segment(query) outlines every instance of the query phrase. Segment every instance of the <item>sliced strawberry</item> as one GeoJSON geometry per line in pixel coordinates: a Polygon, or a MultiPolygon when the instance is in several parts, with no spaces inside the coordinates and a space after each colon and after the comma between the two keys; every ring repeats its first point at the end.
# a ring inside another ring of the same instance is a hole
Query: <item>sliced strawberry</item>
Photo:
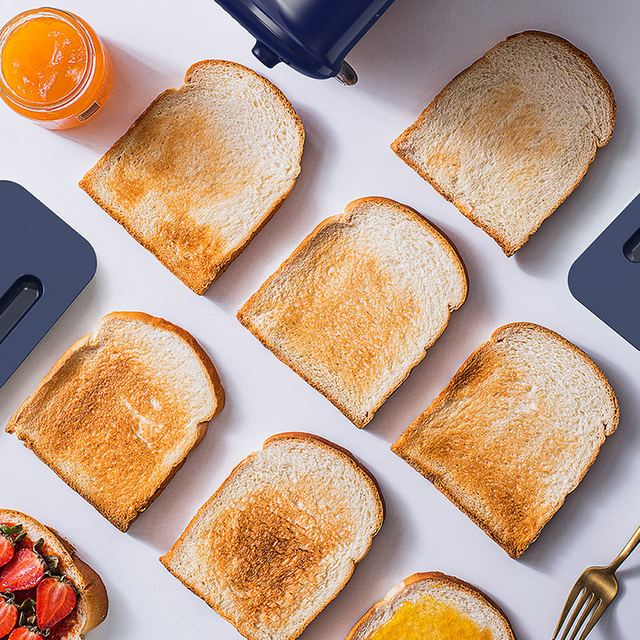
{"type": "Polygon", "coordinates": [[[13,558],[15,551],[15,546],[13,541],[10,537],[0,534],[0,567],[5,565],[13,558]]]}
{"type": "Polygon", "coordinates": [[[0,592],[10,592],[28,589],[36,586],[42,579],[44,575],[45,565],[42,559],[37,553],[26,547],[19,550],[12,559],[2,570],[0,574],[0,592]]]}
{"type": "Polygon", "coordinates": [[[23,627],[25,626],[14,629],[13,631],[9,636],[8,640],[42,640],[43,634],[39,633],[37,629],[30,627],[23,627]]]}
{"type": "Polygon", "coordinates": [[[9,634],[15,627],[18,617],[18,607],[12,602],[7,601],[2,597],[0,597],[0,638],[3,638],[9,634]]]}
{"type": "Polygon", "coordinates": [[[39,628],[44,629],[49,629],[68,616],[73,610],[76,604],[76,592],[68,581],[55,577],[48,577],[41,581],[37,587],[36,606],[37,623],[39,628]]]}

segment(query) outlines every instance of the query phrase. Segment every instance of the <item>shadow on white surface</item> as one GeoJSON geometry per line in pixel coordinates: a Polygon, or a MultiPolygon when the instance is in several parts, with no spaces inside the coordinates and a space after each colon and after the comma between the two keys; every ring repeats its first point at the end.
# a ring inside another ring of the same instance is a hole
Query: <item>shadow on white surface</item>
{"type": "Polygon", "coordinates": [[[101,111],[90,121],[77,128],[57,132],[57,134],[101,154],[105,153],[159,94],[170,87],[179,87],[183,78],[175,75],[171,70],[165,69],[152,61],[147,62],[110,41],[104,40],[112,58],[114,69],[114,83],[112,93],[101,111]]]}
{"type": "MultiPolygon", "coordinates": [[[[621,483],[628,465],[640,449],[640,431],[637,427],[637,418],[640,414],[640,401],[631,381],[624,375],[620,374],[614,364],[598,356],[596,362],[611,382],[619,401],[621,419],[617,430],[605,440],[595,461],[579,485],[545,527],[540,536],[525,553],[519,561],[544,573],[554,573],[553,568],[559,556],[574,544],[579,544],[581,539],[589,537],[590,528],[585,528],[584,522],[596,523],[600,518],[599,514],[616,495],[616,489],[621,483]]],[[[615,557],[615,550],[610,558],[594,558],[592,564],[605,564],[615,557]]],[[[615,541],[608,537],[602,543],[611,544],[615,541]]],[[[618,531],[616,526],[612,531],[618,531]]]]}
{"type": "MultiPolygon", "coordinates": [[[[187,458],[184,464],[157,499],[139,517],[132,526],[129,533],[132,537],[145,541],[163,554],[171,547],[200,508],[218,488],[214,476],[221,470],[227,449],[225,439],[234,422],[234,401],[227,399],[225,406],[220,414],[214,417],[203,440],[187,458]]],[[[223,378],[222,383],[224,388],[225,383],[223,378]]]]}
{"type": "MultiPolygon", "coordinates": [[[[33,392],[40,381],[69,346],[87,332],[92,331],[91,318],[100,296],[102,278],[97,270],[95,276],[20,365],[0,390],[0,426],[4,427],[13,413],[24,399],[33,392]],[[13,397],[16,393],[20,399],[18,403],[5,402],[5,398],[13,397]]],[[[13,437],[1,430],[0,437],[13,437]]]]}
{"type": "Polygon", "coordinates": [[[402,510],[397,508],[397,493],[389,483],[383,483],[380,488],[385,501],[386,511],[385,521],[380,531],[374,538],[370,551],[357,566],[349,583],[310,625],[302,636],[306,640],[315,640],[346,636],[348,629],[337,631],[335,620],[351,619],[350,627],[377,601],[381,599],[387,591],[379,593],[372,589],[377,583],[388,584],[387,590],[404,578],[395,579],[397,564],[405,549],[411,546],[411,537],[406,515],[402,510]]]}
{"type": "Polygon", "coordinates": [[[318,221],[340,211],[319,211],[317,193],[322,187],[323,165],[330,157],[334,143],[331,132],[323,125],[323,119],[307,108],[298,108],[297,110],[305,128],[305,141],[300,174],[290,194],[272,218],[205,294],[207,298],[219,304],[234,315],[242,305],[315,227],[318,221]]]}
{"type": "MultiPolygon", "coordinates": [[[[407,118],[404,127],[409,126],[445,85],[507,35],[528,29],[540,29],[558,33],[559,18],[572,10],[580,10],[576,0],[563,3],[542,2],[538,19],[532,23],[523,8],[504,0],[483,3],[461,0],[456,2],[412,0],[397,0],[347,57],[359,73],[358,89],[406,110],[407,118]],[[503,5],[504,17],[499,23],[494,19],[498,5],[503,5]],[[452,52],[444,64],[441,59],[441,50],[452,52]],[[461,14],[474,17],[461,21],[461,14]],[[451,43],[457,41],[460,46],[452,48],[451,43]]],[[[624,203],[617,195],[611,205],[615,211],[593,208],[592,203],[602,191],[610,194],[620,194],[616,188],[616,158],[630,154],[637,126],[631,115],[634,109],[624,73],[620,69],[603,66],[607,58],[590,49],[586,52],[593,57],[612,87],[618,104],[618,119],[612,140],[606,147],[599,149],[586,177],[564,204],[549,218],[516,256],[519,266],[526,272],[543,277],[550,274],[569,259],[566,255],[567,249],[580,246],[581,229],[602,229],[624,203]]],[[[572,41],[574,34],[563,30],[560,35],[572,41]]],[[[579,47],[587,47],[579,36],[574,43],[579,47]]],[[[622,30],[631,29],[627,24],[622,30]]]]}
{"type": "Polygon", "coordinates": [[[366,429],[392,444],[417,416],[428,407],[431,402],[444,388],[459,367],[480,344],[469,329],[470,324],[476,329],[483,328],[487,340],[497,327],[494,310],[496,306],[496,288],[491,281],[491,274],[487,271],[479,253],[473,250],[466,237],[438,223],[439,228],[459,250],[466,268],[469,280],[468,297],[462,307],[452,313],[447,327],[439,339],[427,352],[424,360],[415,367],[407,379],[381,408],[366,429]]]}
{"type": "Polygon", "coordinates": [[[586,240],[589,245],[597,236],[622,209],[634,192],[620,196],[620,190],[615,188],[616,169],[613,160],[618,154],[629,153],[628,142],[631,136],[631,122],[618,120],[612,141],[605,147],[598,149],[594,162],[590,165],[585,178],[559,207],[541,226],[525,245],[513,258],[524,271],[542,278],[552,275],[563,267],[565,279],[570,266],[586,247],[584,240],[584,230],[591,230],[591,240],[586,240]],[[594,207],[592,202],[600,200],[602,192],[610,194],[605,207],[594,207]]]}

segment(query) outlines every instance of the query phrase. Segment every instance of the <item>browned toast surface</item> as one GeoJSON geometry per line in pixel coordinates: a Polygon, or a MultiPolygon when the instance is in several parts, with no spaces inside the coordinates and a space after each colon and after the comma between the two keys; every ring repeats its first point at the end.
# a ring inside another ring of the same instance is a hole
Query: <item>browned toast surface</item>
{"type": "Polygon", "coordinates": [[[160,561],[191,590],[202,598],[249,639],[293,640],[339,592],[351,577],[356,564],[367,552],[384,519],[384,505],[375,481],[348,452],[310,434],[288,433],[269,438],[262,449],[241,462],[214,495],[199,511],[180,538],[160,561]]]}
{"type": "Polygon", "coordinates": [[[385,198],[371,197],[350,202],[344,214],[326,219],[315,230],[245,304],[238,313],[239,320],[278,357],[330,400],[359,427],[365,426],[388,397],[406,378],[447,326],[451,312],[462,305],[467,296],[467,280],[464,266],[453,245],[419,214],[410,208],[385,198]]]}
{"type": "Polygon", "coordinates": [[[9,421],[7,431],[15,434],[64,480],[118,527],[125,531],[169,480],[204,435],[208,422],[224,405],[224,394],[214,367],[207,355],[187,332],[164,320],[140,313],[118,312],[106,316],[93,334],[86,335],[68,349],[30,397],[26,399],[9,421]]]}
{"type": "Polygon", "coordinates": [[[139,242],[149,250],[172,272],[197,293],[202,294],[272,216],[291,190],[299,171],[304,138],[302,123],[288,100],[272,83],[244,66],[221,60],[207,60],[193,65],[187,72],[184,86],[162,93],[81,181],[80,186],[139,242]]]}
{"type": "Polygon", "coordinates": [[[478,524],[513,557],[518,557],[538,536],[545,525],[579,483],[595,459],[601,446],[618,425],[618,407],[615,395],[605,376],[590,358],[574,345],[550,330],[529,323],[516,323],[499,329],[467,359],[446,388],[394,443],[392,450],[411,464],[478,524]]]}

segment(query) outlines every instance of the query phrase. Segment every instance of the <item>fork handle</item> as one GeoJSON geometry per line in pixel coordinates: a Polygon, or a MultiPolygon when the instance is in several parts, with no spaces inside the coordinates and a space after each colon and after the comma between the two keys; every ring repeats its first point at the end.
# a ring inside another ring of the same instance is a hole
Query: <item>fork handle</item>
{"type": "Polygon", "coordinates": [[[614,572],[615,572],[631,553],[640,542],[640,525],[636,530],[631,538],[625,546],[617,557],[613,561],[610,566],[614,572]]]}

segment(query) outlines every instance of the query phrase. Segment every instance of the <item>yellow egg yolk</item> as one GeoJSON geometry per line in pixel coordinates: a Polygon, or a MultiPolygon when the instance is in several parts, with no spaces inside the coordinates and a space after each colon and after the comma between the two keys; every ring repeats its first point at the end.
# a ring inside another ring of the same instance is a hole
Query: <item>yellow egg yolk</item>
{"type": "Polygon", "coordinates": [[[437,600],[430,596],[422,596],[415,602],[405,602],[398,610],[389,621],[369,636],[366,640],[492,640],[492,633],[487,629],[482,629],[467,616],[452,606],[437,600]]]}
{"type": "Polygon", "coordinates": [[[32,103],[47,104],[57,102],[72,93],[82,81],[87,64],[88,53],[86,44],[80,33],[72,26],[59,19],[48,17],[41,17],[29,21],[14,30],[9,36],[2,53],[2,73],[6,83],[17,96],[32,103]]]}

